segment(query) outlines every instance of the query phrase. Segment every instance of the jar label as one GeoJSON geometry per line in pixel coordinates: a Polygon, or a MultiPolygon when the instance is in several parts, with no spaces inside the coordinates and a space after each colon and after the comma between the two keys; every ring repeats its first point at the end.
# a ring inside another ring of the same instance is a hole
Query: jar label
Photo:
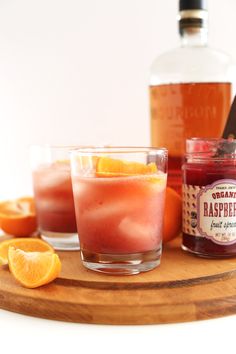
{"type": "Polygon", "coordinates": [[[236,239],[236,180],[223,179],[215,182],[213,184],[202,187],[189,185],[183,185],[183,231],[186,233],[191,235],[205,237],[218,244],[228,245],[234,243],[236,239]]]}

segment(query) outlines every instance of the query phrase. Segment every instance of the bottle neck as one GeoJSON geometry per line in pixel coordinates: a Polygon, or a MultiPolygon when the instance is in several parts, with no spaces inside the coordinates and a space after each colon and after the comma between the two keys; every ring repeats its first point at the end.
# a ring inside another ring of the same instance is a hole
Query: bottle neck
{"type": "Polygon", "coordinates": [[[193,28],[189,27],[191,28],[185,28],[182,32],[180,38],[182,47],[197,47],[201,46],[203,47],[207,46],[208,42],[208,32],[207,28],[193,28]]]}

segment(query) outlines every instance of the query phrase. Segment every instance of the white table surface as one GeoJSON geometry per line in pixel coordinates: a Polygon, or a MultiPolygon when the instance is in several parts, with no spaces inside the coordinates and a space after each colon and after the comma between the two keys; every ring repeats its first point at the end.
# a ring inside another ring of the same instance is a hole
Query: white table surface
{"type": "Polygon", "coordinates": [[[40,319],[26,316],[2,310],[0,310],[0,352],[3,353],[2,348],[4,348],[4,352],[17,353],[39,353],[43,354],[52,352],[55,353],[99,353],[108,354],[148,353],[149,350],[155,353],[179,353],[183,354],[206,353],[212,354],[219,353],[236,353],[236,315],[215,319],[193,322],[174,324],[136,326],[94,325],[70,323],[40,319]]]}

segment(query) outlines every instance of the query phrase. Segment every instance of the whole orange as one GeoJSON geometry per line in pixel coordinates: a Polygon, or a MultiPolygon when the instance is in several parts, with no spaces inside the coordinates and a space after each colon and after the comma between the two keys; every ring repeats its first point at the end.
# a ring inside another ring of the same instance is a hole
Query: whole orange
{"type": "Polygon", "coordinates": [[[31,197],[25,197],[14,200],[6,201],[0,203],[0,229],[6,233],[13,236],[18,237],[25,237],[29,236],[37,230],[37,222],[35,212],[34,199],[31,197]]]}
{"type": "Polygon", "coordinates": [[[165,207],[164,214],[163,236],[163,243],[166,243],[171,240],[178,236],[181,231],[182,221],[182,200],[180,195],[173,189],[167,186],[166,193],[165,207]]]}

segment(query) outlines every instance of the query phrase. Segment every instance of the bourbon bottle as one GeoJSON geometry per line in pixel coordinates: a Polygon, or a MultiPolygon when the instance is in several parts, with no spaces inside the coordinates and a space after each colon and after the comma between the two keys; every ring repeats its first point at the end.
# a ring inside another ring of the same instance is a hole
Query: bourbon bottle
{"type": "Polygon", "coordinates": [[[206,0],[179,0],[179,22],[180,47],[161,55],[155,60],[151,67],[150,88],[151,122],[151,136],[152,146],[164,146],[168,148],[169,154],[169,177],[168,184],[181,193],[181,167],[186,139],[191,137],[218,138],[222,136],[231,102],[232,94],[232,66],[230,57],[220,51],[209,48],[207,44],[208,36],[208,14],[206,0]]]}

